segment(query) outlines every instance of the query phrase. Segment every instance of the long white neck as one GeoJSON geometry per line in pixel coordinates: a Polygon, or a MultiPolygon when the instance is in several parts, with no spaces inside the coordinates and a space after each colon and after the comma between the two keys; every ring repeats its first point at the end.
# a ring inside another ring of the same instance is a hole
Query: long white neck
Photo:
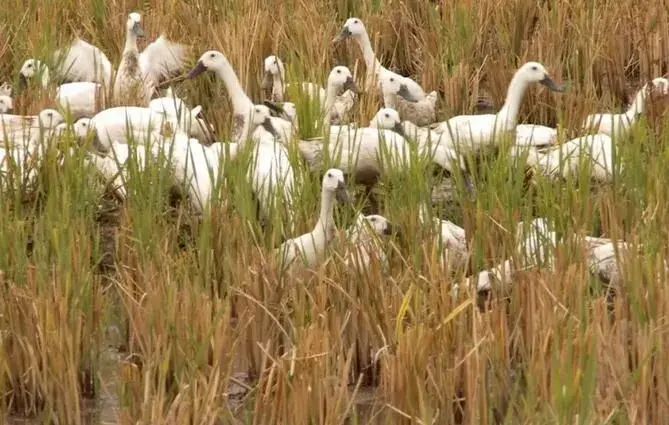
{"type": "Polygon", "coordinates": [[[274,93],[281,94],[281,97],[276,100],[281,101],[283,100],[283,94],[285,91],[285,78],[282,74],[281,72],[280,72],[276,74],[272,74],[273,85],[272,85],[274,93]]]}
{"type": "Polygon", "coordinates": [[[327,116],[330,113],[333,107],[340,88],[335,84],[331,82],[328,82],[326,90],[326,95],[324,103],[324,110],[327,116]]]}
{"type": "Polygon", "coordinates": [[[216,69],[216,74],[224,83],[231,99],[234,114],[246,117],[249,115],[254,106],[253,102],[249,98],[246,94],[238,78],[231,65],[226,61],[224,61],[222,66],[216,69]]]}
{"type": "Polygon", "coordinates": [[[319,217],[314,230],[317,231],[321,231],[325,233],[333,226],[334,193],[328,190],[324,187],[322,190],[321,201],[321,207],[319,217]]]}
{"type": "Polygon", "coordinates": [[[374,84],[378,86],[380,83],[380,74],[382,69],[383,69],[380,63],[377,59],[370,40],[369,36],[366,31],[362,34],[354,36],[362,51],[366,66],[366,80],[365,84],[366,90],[371,90],[374,84]]]}
{"type": "Polygon", "coordinates": [[[389,92],[385,91],[382,91],[383,95],[383,100],[385,109],[386,108],[391,108],[397,110],[397,95],[394,93],[389,92]]]}
{"type": "Polygon", "coordinates": [[[647,89],[647,85],[644,85],[636,94],[634,100],[627,111],[624,114],[631,125],[637,120],[638,116],[645,112],[645,105],[647,89]]]}
{"type": "Polygon", "coordinates": [[[362,51],[366,66],[368,70],[373,69],[377,75],[381,67],[380,63],[377,59],[370,40],[368,33],[366,31],[361,34],[354,36],[359,45],[362,51]]]}
{"type": "Polygon", "coordinates": [[[137,37],[136,35],[132,29],[128,29],[126,33],[126,38],[123,52],[124,54],[133,52],[137,52],[138,53],[137,41],[137,37]]]}
{"type": "Polygon", "coordinates": [[[512,128],[516,126],[521,103],[528,85],[528,83],[523,74],[517,72],[512,79],[508,88],[504,105],[498,113],[497,116],[505,120],[504,126],[508,128],[512,128]]]}

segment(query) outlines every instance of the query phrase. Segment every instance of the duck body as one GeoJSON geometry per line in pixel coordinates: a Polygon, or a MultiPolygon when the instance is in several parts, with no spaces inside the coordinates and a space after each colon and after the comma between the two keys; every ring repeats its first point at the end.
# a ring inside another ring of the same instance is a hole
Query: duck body
{"type": "Polygon", "coordinates": [[[617,114],[607,113],[601,113],[588,115],[582,124],[582,130],[587,131],[593,134],[604,134],[613,137],[625,137],[636,124],[639,118],[645,111],[648,98],[652,93],[658,91],[664,96],[669,95],[669,79],[658,77],[643,86],[636,94],[634,100],[626,112],[617,114]]]}
{"type": "Polygon", "coordinates": [[[91,117],[104,108],[105,104],[103,89],[101,84],[93,82],[73,82],[60,85],[56,90],[55,101],[66,111],[68,111],[73,119],[77,119],[83,117],[91,117]]]}
{"type": "Polygon", "coordinates": [[[336,197],[339,196],[345,199],[347,194],[344,183],[344,176],[341,170],[335,169],[328,169],[325,174],[322,185],[320,213],[312,231],[295,238],[288,240],[275,250],[275,255],[282,268],[290,267],[299,262],[308,267],[312,267],[323,259],[328,245],[333,240],[335,229],[333,211],[336,197]]]}

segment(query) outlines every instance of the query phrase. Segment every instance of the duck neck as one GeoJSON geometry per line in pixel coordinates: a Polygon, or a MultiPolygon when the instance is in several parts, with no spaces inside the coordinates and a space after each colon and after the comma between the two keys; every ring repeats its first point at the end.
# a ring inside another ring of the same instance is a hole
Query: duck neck
{"type": "Polygon", "coordinates": [[[363,54],[363,56],[367,69],[368,75],[372,73],[377,76],[381,68],[381,64],[377,59],[370,40],[368,33],[366,31],[361,34],[356,36],[356,40],[358,43],[363,54]]]}
{"type": "Polygon", "coordinates": [[[246,94],[242,86],[231,65],[226,60],[223,65],[216,70],[216,74],[224,83],[231,99],[234,114],[243,116],[247,118],[254,106],[253,102],[249,98],[246,94]]]}
{"type": "Polygon", "coordinates": [[[333,224],[334,194],[323,187],[321,201],[321,207],[318,221],[316,225],[316,229],[325,233],[326,233],[332,228],[333,224]]]}
{"type": "Polygon", "coordinates": [[[324,104],[324,110],[327,116],[331,111],[332,109],[339,91],[339,87],[332,83],[328,83],[326,93],[324,104]]]}
{"type": "Polygon", "coordinates": [[[377,73],[380,66],[380,62],[376,58],[368,33],[365,30],[365,32],[357,36],[356,39],[362,51],[364,60],[366,65],[368,69],[374,69],[377,73]]]}
{"type": "Polygon", "coordinates": [[[42,70],[41,77],[41,84],[43,88],[46,88],[48,85],[50,79],[49,70],[47,66],[44,66],[42,70]]]}
{"type": "Polygon", "coordinates": [[[272,83],[273,90],[273,94],[274,92],[277,101],[283,101],[283,94],[285,90],[285,77],[280,70],[277,74],[272,74],[273,85],[272,83]]]}
{"type": "Polygon", "coordinates": [[[129,53],[133,52],[134,53],[138,53],[137,41],[137,37],[133,30],[128,30],[126,34],[126,38],[123,52],[125,53],[129,53]]]}
{"type": "Polygon", "coordinates": [[[383,97],[384,107],[389,108],[391,108],[397,110],[397,95],[393,93],[385,92],[383,92],[383,97]]]}
{"type": "Polygon", "coordinates": [[[522,74],[516,73],[512,79],[507,91],[505,102],[502,108],[498,113],[498,118],[501,118],[505,120],[504,127],[515,127],[517,120],[520,108],[528,83],[522,74]]]}
{"type": "Polygon", "coordinates": [[[630,124],[634,123],[640,115],[644,113],[645,109],[645,105],[647,88],[648,87],[644,86],[636,93],[634,100],[627,111],[624,114],[627,120],[630,124]]]}

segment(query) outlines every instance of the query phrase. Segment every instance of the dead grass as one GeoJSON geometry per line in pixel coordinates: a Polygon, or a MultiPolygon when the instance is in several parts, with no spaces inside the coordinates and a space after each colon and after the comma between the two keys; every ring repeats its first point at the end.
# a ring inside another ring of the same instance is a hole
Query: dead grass
{"type": "MultiPolygon", "coordinates": [[[[532,215],[548,216],[564,235],[585,232],[645,242],[644,254],[625,262],[624,281],[613,298],[588,272],[580,247],[568,245],[558,248],[556,269],[518,272],[508,296],[493,295],[482,312],[473,297],[457,301],[449,295],[451,284],[462,281],[468,270],[441,270],[431,234],[417,225],[417,202],[429,197],[429,184],[415,176],[384,185],[383,215],[403,226],[405,240],[390,242],[391,272],[385,276],[377,263],[363,276],[349,271],[335,258],[312,270],[281,277],[270,254],[276,238],[256,239],[257,227],[242,170],[231,167],[222,199],[202,221],[194,224],[185,207],[170,205],[167,175],[158,165],[131,183],[128,202],[121,208],[116,244],[99,244],[100,224],[94,217],[103,190],[77,157],[62,167],[46,166],[37,200],[26,203],[7,195],[0,197],[0,379],[2,415],[29,416],[42,423],[81,424],[81,397],[98,397],[97,371],[105,326],[120,325],[126,350],[120,368],[118,423],[184,424],[191,423],[315,424],[356,423],[431,424],[517,423],[664,424],[669,414],[667,312],[669,304],[662,261],[668,254],[669,204],[666,99],[653,104],[648,117],[620,148],[628,170],[614,185],[592,192],[588,182],[537,183],[533,195],[523,190],[523,170],[509,170],[503,159],[485,162],[475,200],[456,190],[457,221],[470,234],[471,272],[490,266],[512,253],[514,225],[532,215]],[[100,246],[115,246],[113,271],[99,274],[100,246]],[[355,403],[364,387],[374,387],[374,401],[367,409],[355,403]],[[233,383],[244,388],[242,397],[229,391],[233,383]],[[249,380],[238,383],[238,372],[247,373],[249,380]]],[[[125,17],[130,10],[142,10],[149,41],[160,33],[191,45],[193,61],[207,49],[224,51],[251,97],[259,101],[262,59],[273,52],[283,57],[292,76],[322,82],[333,65],[345,64],[364,77],[364,64],[356,44],[330,45],[347,16],[363,18],[383,64],[417,80],[428,90],[439,90],[439,118],[473,112],[479,99],[486,96],[499,108],[514,70],[528,59],[541,61],[558,81],[571,83],[568,91],[558,96],[536,87],[526,95],[520,121],[563,127],[567,137],[578,135],[577,127],[588,112],[621,109],[641,84],[668,71],[668,9],[659,2],[643,0],[537,2],[528,0],[435,2],[419,0],[401,2],[328,0],[280,3],[251,0],[138,2],[134,1],[6,0],[0,6],[0,78],[13,80],[26,57],[41,57],[76,34],[100,46],[114,64],[119,61],[125,17]]],[[[192,104],[200,104],[220,135],[229,134],[230,110],[222,85],[205,78],[181,83],[176,89],[192,104]]],[[[305,182],[299,210],[294,213],[300,231],[309,231],[318,205],[319,180],[300,170],[305,182]]],[[[34,114],[50,101],[29,88],[16,99],[17,112],[34,114]]],[[[358,122],[366,124],[380,104],[375,93],[366,93],[358,110],[358,122]]],[[[338,224],[351,223],[346,212],[338,211],[338,224]]]]}

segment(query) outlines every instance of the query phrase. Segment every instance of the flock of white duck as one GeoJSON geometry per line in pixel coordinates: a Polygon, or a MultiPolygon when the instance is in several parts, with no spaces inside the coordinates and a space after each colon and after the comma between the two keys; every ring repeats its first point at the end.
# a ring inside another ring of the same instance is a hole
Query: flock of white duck
{"type": "MultiPolygon", "coordinates": [[[[562,91],[541,63],[527,62],[517,70],[509,85],[504,105],[496,114],[456,116],[439,123],[436,119],[437,92],[426,93],[417,82],[384,68],[377,59],[363,22],[357,18],[348,19],[333,44],[351,38],[358,43],[366,64],[366,90],[379,89],[384,104],[366,127],[359,127],[350,121],[360,92],[348,67],[334,66],[328,77],[326,87],[311,82],[286,83],[285,65],[275,54],[265,58],[263,84],[269,99],[258,105],[247,96],[230,62],[220,51],[206,51],[186,77],[190,79],[210,70],[224,83],[232,105],[234,124],[230,143],[216,142],[213,128],[204,121],[200,106],[190,107],[170,89],[158,98],[158,85],[187,70],[186,47],[161,36],[140,52],[136,40],[144,37],[139,13],[129,13],[126,26],[126,40],[117,71],[99,48],[79,39],[47,60],[27,59],[21,68],[20,78],[48,90],[57,108],[43,110],[36,116],[10,115],[13,105],[10,85],[0,86],[0,114],[5,148],[0,151],[2,172],[7,172],[10,162],[20,167],[30,160],[37,165],[41,157],[44,137],[69,132],[79,140],[92,138],[94,150],[86,159],[113,185],[118,196],[125,199],[126,163],[133,157],[141,169],[147,156],[168,153],[175,182],[188,188],[190,201],[200,213],[208,207],[225,157],[234,161],[241,149],[250,144],[253,162],[247,174],[263,214],[270,214],[270,204],[281,201],[289,212],[299,193],[288,149],[295,146],[314,173],[324,161],[330,167],[323,175],[320,213],[312,232],[285,241],[275,252],[283,264],[293,264],[299,257],[311,267],[323,259],[335,233],[333,210],[335,202],[348,200],[344,177],[362,181],[382,174],[389,167],[401,171],[417,158],[412,149],[449,172],[467,172],[464,155],[500,147],[503,134],[511,136],[511,159],[520,159],[547,176],[556,177],[581,172],[583,156],[590,160],[591,178],[605,183],[612,177],[614,140],[628,132],[637,121],[652,90],[669,94],[669,81],[658,77],[640,89],[628,111],[622,114],[593,114],[583,124],[584,136],[557,145],[557,129],[516,122],[527,86],[538,82],[553,91],[562,91]],[[297,93],[317,102],[321,109],[323,136],[320,140],[298,140],[297,93]],[[129,142],[136,146],[136,155],[131,155],[129,142]]],[[[550,247],[559,243],[546,218],[518,225],[518,256],[480,273],[472,280],[479,291],[489,289],[494,282],[509,283],[512,270],[542,262],[551,265],[550,247]]],[[[392,233],[391,223],[381,215],[358,215],[354,225],[346,233],[354,249],[347,251],[346,263],[359,268],[367,266],[375,256],[385,268],[387,262],[378,238],[392,233]]],[[[461,261],[468,256],[465,230],[451,222],[433,217],[427,204],[419,207],[421,223],[435,227],[443,261],[461,261]]],[[[616,252],[628,246],[623,242],[583,236],[592,272],[607,282],[620,279],[616,252]]],[[[35,179],[35,173],[28,171],[26,179],[35,179]]],[[[294,232],[293,224],[282,231],[294,232]]]]}

